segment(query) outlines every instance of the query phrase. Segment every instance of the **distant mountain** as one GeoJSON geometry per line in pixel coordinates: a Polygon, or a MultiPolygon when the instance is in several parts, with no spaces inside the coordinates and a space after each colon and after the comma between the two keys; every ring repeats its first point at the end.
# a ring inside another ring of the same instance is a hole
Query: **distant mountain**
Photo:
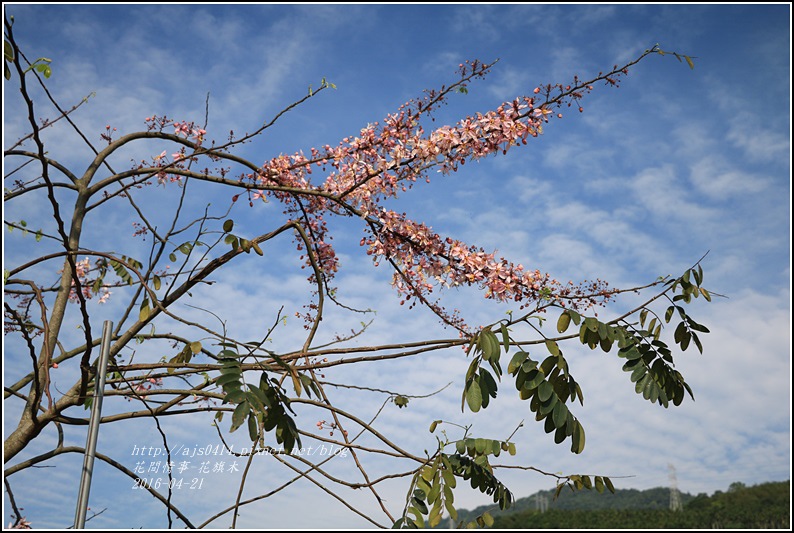
{"type": "Polygon", "coordinates": [[[781,528],[790,529],[790,481],[769,483],[748,487],[740,483],[731,484],[727,492],[717,491],[713,495],[680,493],[680,499],[684,507],[683,511],[674,512],[669,510],[670,492],[669,488],[655,488],[642,491],[631,489],[618,489],[615,494],[584,490],[573,493],[565,488],[557,500],[553,501],[554,490],[541,491],[528,497],[518,499],[512,508],[503,512],[490,506],[481,506],[471,511],[459,510],[459,519],[469,521],[488,510],[495,519],[493,527],[507,529],[610,529],[633,528],[648,529],[781,528]]]}
{"type": "MultiPolygon", "coordinates": [[[[493,517],[531,510],[538,510],[546,502],[545,510],[602,510],[606,509],[621,510],[637,510],[641,509],[656,510],[669,509],[670,492],[668,488],[658,487],[642,491],[634,489],[616,489],[615,495],[606,490],[602,495],[594,490],[582,490],[573,492],[566,488],[560,494],[558,498],[554,500],[555,489],[540,491],[530,496],[517,499],[512,507],[506,511],[500,511],[495,505],[488,505],[480,506],[472,510],[459,510],[459,519],[468,521],[488,510],[493,517]]],[[[680,493],[681,503],[685,504],[694,499],[693,495],[686,493],[680,493]]]]}

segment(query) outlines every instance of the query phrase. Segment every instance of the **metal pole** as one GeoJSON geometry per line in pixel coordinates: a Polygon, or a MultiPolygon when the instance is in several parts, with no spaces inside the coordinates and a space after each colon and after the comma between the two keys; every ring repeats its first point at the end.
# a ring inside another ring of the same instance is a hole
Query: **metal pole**
{"type": "Polygon", "coordinates": [[[80,486],[77,503],[74,525],[74,529],[84,529],[88,504],[98,434],[106,375],[110,351],[110,344],[112,333],[112,321],[104,321],[100,356],[98,364],[90,419],[80,486]]]}

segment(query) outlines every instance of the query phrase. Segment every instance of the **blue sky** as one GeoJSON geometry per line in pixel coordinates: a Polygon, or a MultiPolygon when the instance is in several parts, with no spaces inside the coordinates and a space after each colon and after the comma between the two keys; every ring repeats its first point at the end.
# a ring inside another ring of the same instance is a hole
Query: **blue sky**
{"type": "MultiPolygon", "coordinates": [[[[203,123],[206,97],[210,92],[208,137],[221,140],[256,128],[326,78],[337,86],[284,116],[273,129],[235,153],[261,163],[277,155],[338,142],[427,90],[452,81],[459,62],[500,60],[491,74],[441,109],[426,130],[490,109],[546,83],[568,83],[574,74],[587,77],[627,61],[654,45],[696,57],[694,71],[671,56],[645,58],[616,89],[600,86],[584,100],[584,113],[568,110],[527,145],[418,185],[393,205],[436,230],[563,279],[605,278],[614,286],[637,286],[668,274],[679,274],[707,252],[705,286],[729,298],[693,305],[692,316],[710,328],[703,356],[691,350],[675,358],[694,391],[696,400],[667,411],[636,396],[617,358],[569,345],[565,354],[586,395],[578,415],[587,429],[587,449],[579,457],[552,443],[506,383],[495,404],[481,413],[461,415],[458,402],[467,360],[459,350],[352,370],[331,369],[326,377],[419,396],[453,383],[433,399],[413,400],[406,410],[388,405],[377,426],[417,454],[436,443],[426,429],[435,418],[473,424],[476,434],[505,439],[523,419],[527,421],[514,438],[521,452],[514,462],[556,472],[612,475],[620,488],[648,488],[668,484],[668,463],[676,465],[680,490],[695,493],[726,489],[734,480],[750,484],[791,477],[791,298],[790,5],[500,5],[105,6],[4,4],[6,14],[15,16],[14,35],[29,58],[52,57],[51,91],[65,108],[96,92],[73,118],[94,141],[108,124],[124,133],[144,128],[143,119],[154,114],[203,123]]],[[[230,332],[240,336],[269,327],[282,305],[290,316],[305,303],[309,289],[288,238],[265,250],[267,260],[250,257],[216,276],[212,291],[196,291],[192,303],[227,319],[230,332]]],[[[401,307],[386,268],[375,268],[360,246],[361,226],[347,219],[331,222],[342,264],[336,283],[343,303],[378,310],[361,345],[451,336],[429,312],[401,307]]],[[[67,527],[72,521],[80,460],[76,455],[9,477],[17,500],[35,527],[67,527]]],[[[245,527],[367,527],[367,523],[312,486],[300,485],[243,509],[239,523],[245,527]]],[[[88,524],[92,527],[164,527],[162,507],[115,471],[98,464],[90,503],[94,510],[108,509],[88,524]]],[[[86,224],[86,243],[144,257],[151,242],[131,239],[133,213],[107,208],[86,224]]],[[[129,468],[135,467],[132,445],[157,446],[158,436],[149,420],[104,426],[99,445],[129,468]]],[[[200,522],[234,494],[239,478],[219,473],[199,490],[175,492],[175,500],[200,522]]],[[[511,308],[486,302],[475,289],[444,293],[448,308],[458,307],[470,324],[494,323],[511,308]]],[[[78,172],[86,165],[87,149],[65,129],[52,128],[45,139],[52,154],[78,172]]],[[[260,234],[278,225],[280,209],[272,204],[249,207],[240,202],[231,213],[240,228],[260,234]]],[[[217,442],[208,416],[171,424],[174,443],[196,446],[217,442]]],[[[274,461],[258,460],[245,496],[271,491],[290,472],[274,461]]],[[[4,84],[4,147],[26,132],[19,98],[4,84]]],[[[215,215],[227,209],[233,192],[195,185],[188,206],[197,217],[208,203],[215,215]]],[[[140,191],[141,202],[155,220],[164,222],[173,208],[175,187],[140,191]]],[[[553,479],[527,472],[499,471],[517,497],[553,486],[553,479]]],[[[47,208],[42,197],[4,203],[4,220],[35,222],[47,208]]],[[[31,258],[31,237],[5,231],[4,268],[12,268],[31,258]]],[[[371,418],[383,400],[380,395],[339,391],[338,401],[371,418]]],[[[4,344],[4,382],[15,381],[26,363],[14,338],[4,344]]],[[[337,309],[323,322],[322,339],[356,326],[362,317],[337,309]]],[[[124,310],[121,290],[113,303],[91,307],[95,329],[124,310]]],[[[155,155],[167,147],[151,143],[118,156],[117,168],[155,155]]],[[[390,510],[398,513],[408,484],[403,479],[383,485],[390,510]]],[[[293,318],[277,333],[273,349],[295,349],[289,335],[300,335],[300,324],[293,318]]],[[[357,491],[343,496],[386,524],[371,496],[357,491]]],[[[479,493],[458,489],[455,500],[467,508],[487,502],[479,493]]],[[[53,432],[16,459],[44,452],[55,443],[53,432]]],[[[5,402],[4,433],[14,430],[18,406],[5,402]]],[[[376,475],[399,467],[376,458],[368,466],[376,475]]],[[[350,476],[351,460],[339,457],[330,469],[350,476]]],[[[84,433],[68,426],[67,441],[82,446],[84,433]]],[[[600,312],[603,318],[628,308],[632,298],[600,312]]],[[[207,321],[207,313],[182,307],[185,316],[207,321]]],[[[60,384],[69,386],[77,373],[64,367],[60,384]]],[[[36,94],[41,118],[55,115],[36,94]]],[[[139,358],[159,359],[142,344],[139,358]]],[[[306,413],[302,422],[312,427],[315,413],[306,413]]],[[[212,526],[229,527],[228,515],[212,526]]]]}

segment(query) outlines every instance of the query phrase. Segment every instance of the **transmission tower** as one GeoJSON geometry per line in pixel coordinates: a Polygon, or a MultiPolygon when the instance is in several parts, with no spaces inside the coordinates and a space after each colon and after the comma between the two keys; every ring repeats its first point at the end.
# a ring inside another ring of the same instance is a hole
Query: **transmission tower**
{"type": "Polygon", "coordinates": [[[680,493],[677,486],[677,479],[675,467],[672,463],[668,463],[668,471],[670,487],[670,498],[669,509],[672,511],[682,511],[683,507],[680,496],[680,493]]]}
{"type": "Polygon", "coordinates": [[[535,494],[534,501],[535,499],[535,506],[536,510],[542,513],[548,511],[548,497],[544,494],[539,492],[535,494]]]}

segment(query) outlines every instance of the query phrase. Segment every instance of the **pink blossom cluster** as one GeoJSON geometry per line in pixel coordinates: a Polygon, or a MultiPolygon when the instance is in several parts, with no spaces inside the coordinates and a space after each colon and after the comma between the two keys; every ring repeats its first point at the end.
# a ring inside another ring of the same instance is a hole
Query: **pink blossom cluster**
{"type": "Polygon", "coordinates": [[[18,517],[15,522],[10,522],[7,528],[10,529],[32,529],[32,523],[25,518],[27,517],[18,517]]]}
{"type": "Polygon", "coordinates": [[[198,147],[202,143],[207,132],[202,128],[198,127],[195,123],[183,121],[179,122],[173,120],[166,116],[161,116],[153,115],[145,119],[148,131],[158,131],[162,132],[169,127],[174,127],[174,134],[178,136],[182,136],[193,141],[198,147]]]}
{"type": "MultiPolygon", "coordinates": [[[[345,137],[334,147],[327,145],[312,149],[309,158],[303,152],[275,157],[262,165],[258,172],[243,174],[239,179],[246,185],[250,202],[272,196],[282,202],[285,214],[303,227],[311,242],[312,253],[327,284],[339,267],[324,217],[330,214],[354,215],[365,219],[368,235],[361,240],[376,264],[387,259],[396,269],[394,285],[406,300],[413,298],[429,306],[448,323],[463,331],[461,319],[447,313],[429,298],[435,286],[450,287],[470,284],[484,289],[486,298],[520,302],[522,307],[541,300],[563,303],[569,307],[586,308],[609,299],[611,294],[604,282],[562,283],[537,270],[529,271],[483,250],[452,239],[444,239],[426,226],[382,207],[382,202],[410,188],[421,179],[429,181],[428,172],[432,169],[444,174],[456,171],[460,165],[494,154],[504,154],[512,147],[526,144],[529,137],[539,136],[555,107],[576,104],[594,87],[575,78],[573,85],[549,85],[535,88],[532,96],[523,96],[502,104],[494,110],[467,117],[453,126],[442,126],[426,134],[419,120],[431,114],[453,92],[466,92],[466,82],[484,75],[492,66],[474,61],[460,65],[460,81],[439,91],[428,91],[423,99],[409,101],[380,123],[368,124],[355,136],[345,137]],[[320,183],[312,183],[312,169],[320,169],[326,178],[320,183]]],[[[152,128],[173,125],[178,134],[202,140],[205,132],[190,124],[151,117],[152,128]]],[[[296,236],[300,251],[306,247],[303,239],[296,236]]],[[[616,76],[601,77],[614,86],[616,76]]],[[[303,255],[307,265],[311,263],[309,255],[303,255]]],[[[314,305],[307,316],[317,311],[314,305]]],[[[317,282],[313,270],[310,279],[317,282]]]]}
{"type": "Polygon", "coordinates": [[[200,146],[206,134],[206,129],[196,127],[194,123],[188,123],[184,121],[180,122],[174,122],[173,125],[176,135],[185,137],[186,138],[192,138],[198,147],[200,146]]]}
{"type": "MultiPolygon", "coordinates": [[[[251,195],[251,200],[271,194],[286,204],[288,216],[305,220],[320,244],[326,240],[323,213],[334,209],[334,203],[324,196],[296,196],[296,192],[311,189],[342,199],[351,207],[365,216],[380,213],[380,201],[404,191],[421,177],[428,181],[426,171],[436,165],[443,174],[453,171],[468,159],[477,159],[498,151],[505,153],[511,146],[526,142],[526,137],[539,135],[548,110],[533,107],[534,99],[527,97],[502,105],[495,111],[465,119],[456,126],[439,128],[426,137],[418,118],[432,108],[427,101],[405,104],[397,113],[389,115],[382,124],[368,124],[357,137],[345,137],[335,149],[328,145],[320,149],[312,149],[311,160],[302,153],[278,156],[266,163],[258,174],[247,174],[243,178],[257,188],[251,195]],[[312,165],[330,173],[319,187],[311,184],[312,165]]],[[[332,276],[338,266],[331,249],[315,250],[325,274],[332,276]]]]}
{"type": "MultiPolygon", "coordinates": [[[[329,436],[333,436],[335,430],[339,429],[336,422],[330,422],[330,423],[325,420],[321,420],[316,423],[316,426],[319,431],[326,429],[330,429],[329,436]]],[[[347,437],[348,433],[347,430],[342,430],[343,435],[347,437]]]]}
{"type": "MultiPolygon", "coordinates": [[[[89,258],[75,262],[75,273],[80,281],[82,294],[85,300],[91,299],[94,295],[93,286],[93,280],[89,280],[89,275],[92,269],[89,258]]],[[[112,293],[106,285],[101,285],[99,291],[101,295],[98,301],[101,304],[107,301],[112,293]]],[[[69,297],[70,301],[75,302],[79,301],[76,288],[75,280],[73,278],[71,283],[72,287],[69,297]]]]}
{"type": "MultiPolygon", "coordinates": [[[[311,184],[311,163],[301,152],[292,156],[281,155],[272,159],[264,165],[262,171],[256,174],[246,174],[242,179],[252,182],[258,188],[249,193],[249,202],[272,195],[283,203],[285,213],[291,220],[300,220],[312,244],[312,254],[327,281],[330,280],[338,269],[338,260],[334,248],[329,242],[332,238],[327,229],[327,225],[323,217],[325,213],[332,209],[327,198],[315,195],[303,196],[295,193],[315,189],[311,184]]],[[[295,239],[299,250],[305,251],[305,242],[297,235],[295,239]]],[[[307,254],[301,257],[306,261],[306,266],[311,265],[307,254]]],[[[309,280],[316,282],[313,270],[309,280]]]]}
{"type": "MultiPolygon", "coordinates": [[[[195,125],[195,123],[183,121],[179,122],[173,121],[167,117],[159,117],[154,115],[145,119],[149,131],[157,130],[162,131],[169,127],[173,127],[175,135],[183,137],[192,141],[197,148],[200,147],[206,135],[206,130],[195,125]]],[[[179,151],[170,154],[170,162],[167,156],[167,151],[163,150],[160,154],[152,158],[155,166],[163,168],[157,175],[158,185],[164,185],[169,182],[174,183],[174,182],[181,183],[181,176],[167,173],[167,168],[185,168],[185,163],[190,160],[186,156],[186,150],[183,146],[179,151]]],[[[146,166],[143,162],[141,166],[146,166]]]]}
{"type": "Polygon", "coordinates": [[[361,244],[369,247],[368,252],[377,264],[381,258],[393,259],[401,270],[394,275],[393,282],[398,291],[409,299],[412,295],[429,294],[433,291],[434,284],[449,287],[464,285],[476,285],[484,289],[486,298],[502,301],[512,300],[524,304],[544,298],[550,298],[558,301],[571,300],[566,304],[578,307],[588,307],[596,304],[598,299],[609,299],[609,294],[605,283],[599,280],[585,285],[563,284],[538,270],[526,272],[521,264],[517,265],[484,250],[450,238],[443,239],[425,225],[408,220],[404,215],[383,209],[379,214],[381,225],[376,235],[362,239],[361,244]]]}
{"type": "MultiPolygon", "coordinates": [[[[163,383],[163,379],[160,377],[155,378],[147,378],[137,383],[134,387],[134,391],[140,396],[146,396],[151,389],[155,388],[162,387],[163,383]]],[[[125,397],[126,401],[130,401],[133,399],[129,397],[125,397]]]]}
{"type": "MultiPolygon", "coordinates": [[[[366,125],[358,136],[344,138],[337,147],[326,146],[313,150],[309,160],[301,153],[290,156],[282,155],[265,164],[259,174],[246,177],[265,192],[256,192],[257,197],[270,194],[291,205],[288,212],[306,221],[318,243],[326,245],[325,225],[321,218],[326,212],[342,209],[326,196],[298,196],[293,190],[317,190],[343,202],[368,220],[370,235],[360,241],[377,264],[384,258],[393,261],[398,270],[394,277],[394,285],[407,300],[413,296],[432,306],[428,298],[434,286],[475,285],[485,289],[485,297],[502,301],[512,300],[526,305],[539,299],[566,300],[566,305],[588,307],[609,298],[606,284],[600,280],[580,285],[564,284],[537,270],[529,271],[483,250],[452,239],[443,239],[426,226],[379,206],[384,199],[395,197],[422,177],[427,181],[427,171],[434,167],[441,173],[452,172],[467,161],[498,153],[505,154],[511,147],[526,144],[528,138],[538,136],[553,110],[547,105],[536,106],[535,97],[522,97],[501,105],[495,110],[465,118],[453,126],[443,126],[426,135],[418,119],[444,98],[436,95],[419,102],[409,102],[380,123],[366,125]],[[321,185],[313,186],[310,180],[312,165],[329,172],[321,185]]],[[[329,260],[333,252],[323,250],[322,266],[327,276],[336,271],[337,262],[329,260]]],[[[553,89],[571,92],[571,98],[578,99],[582,95],[569,87],[549,86],[544,89],[547,97],[553,89]]]]}

